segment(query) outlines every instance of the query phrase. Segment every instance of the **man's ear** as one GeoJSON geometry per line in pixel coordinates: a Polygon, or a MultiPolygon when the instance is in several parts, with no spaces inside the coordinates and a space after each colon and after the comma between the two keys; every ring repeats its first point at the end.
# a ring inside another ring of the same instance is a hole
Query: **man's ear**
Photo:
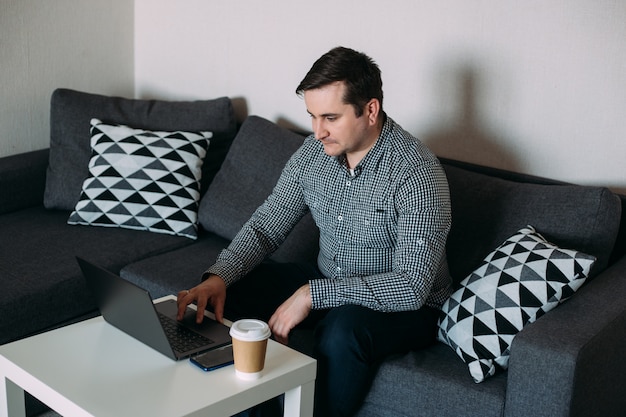
{"type": "Polygon", "coordinates": [[[378,118],[380,111],[380,103],[378,99],[373,98],[365,105],[365,114],[368,118],[369,125],[374,125],[378,123],[378,118]]]}

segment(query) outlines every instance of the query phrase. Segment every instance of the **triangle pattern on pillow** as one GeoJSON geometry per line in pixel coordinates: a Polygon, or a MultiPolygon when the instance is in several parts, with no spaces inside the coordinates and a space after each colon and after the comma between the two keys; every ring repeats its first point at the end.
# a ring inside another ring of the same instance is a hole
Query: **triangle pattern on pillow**
{"type": "Polygon", "coordinates": [[[197,238],[197,214],[200,192],[201,169],[212,136],[212,132],[160,132],[104,123],[97,119],[91,119],[91,135],[92,157],[89,164],[89,177],[84,181],[80,199],[68,220],[68,224],[77,224],[127,228],[185,236],[193,239],[197,238]]]}
{"type": "Polygon", "coordinates": [[[486,257],[482,264],[461,282],[460,286],[443,305],[439,323],[438,339],[452,347],[467,364],[471,375],[479,383],[496,372],[497,367],[507,368],[511,342],[516,334],[524,327],[568,298],[584,283],[595,261],[595,257],[574,250],[562,249],[547,241],[530,225],[516,233],[486,257]]]}

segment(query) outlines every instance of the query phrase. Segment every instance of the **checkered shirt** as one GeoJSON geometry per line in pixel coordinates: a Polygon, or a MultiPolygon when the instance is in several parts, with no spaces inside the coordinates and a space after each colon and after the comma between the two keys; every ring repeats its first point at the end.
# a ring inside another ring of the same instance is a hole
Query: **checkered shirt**
{"type": "Polygon", "coordinates": [[[445,245],[451,222],[451,208],[446,176],[436,157],[418,140],[405,131],[391,119],[387,118],[377,142],[351,174],[343,157],[332,157],[325,154],[321,143],[310,135],[287,163],[272,194],[243,227],[227,249],[220,254],[216,262],[207,272],[219,275],[230,285],[250,271],[279,246],[301,218],[310,211],[320,231],[318,266],[325,278],[309,280],[314,309],[325,309],[347,304],[355,304],[386,312],[416,310],[424,305],[439,308],[450,295],[451,282],[445,257],[445,245]]]}

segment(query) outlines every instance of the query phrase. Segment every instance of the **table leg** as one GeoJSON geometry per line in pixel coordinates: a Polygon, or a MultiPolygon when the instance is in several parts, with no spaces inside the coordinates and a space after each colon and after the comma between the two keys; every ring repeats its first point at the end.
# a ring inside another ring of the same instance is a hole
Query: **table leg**
{"type": "Polygon", "coordinates": [[[0,378],[0,417],[25,417],[26,415],[24,397],[24,390],[3,375],[0,378]]]}
{"type": "Polygon", "coordinates": [[[314,393],[314,381],[310,382],[302,385],[285,392],[284,401],[284,417],[313,417],[314,393]]]}

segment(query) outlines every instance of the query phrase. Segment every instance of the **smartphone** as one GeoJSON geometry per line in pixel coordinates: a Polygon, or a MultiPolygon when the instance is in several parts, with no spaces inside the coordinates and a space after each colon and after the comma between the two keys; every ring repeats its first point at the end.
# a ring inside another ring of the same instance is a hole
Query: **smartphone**
{"type": "Polygon", "coordinates": [[[227,345],[227,346],[205,352],[197,355],[190,358],[191,363],[199,367],[205,371],[210,371],[233,364],[234,363],[232,345],[227,345]]]}

